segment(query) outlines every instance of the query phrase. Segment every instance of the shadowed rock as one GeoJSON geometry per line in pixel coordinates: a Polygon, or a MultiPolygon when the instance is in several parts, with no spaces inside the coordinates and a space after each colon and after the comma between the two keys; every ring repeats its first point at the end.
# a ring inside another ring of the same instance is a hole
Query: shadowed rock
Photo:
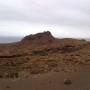
{"type": "Polygon", "coordinates": [[[69,78],[65,78],[67,79],[64,79],[64,84],[67,85],[71,85],[72,83],[72,82],[69,78]]]}
{"type": "Polygon", "coordinates": [[[52,42],[54,38],[50,32],[48,31],[46,31],[46,32],[34,34],[35,35],[29,35],[22,39],[22,42],[28,41],[32,43],[33,42],[38,42],[36,43],[40,42],[38,43],[44,43],[48,42],[48,43],[52,42]]]}

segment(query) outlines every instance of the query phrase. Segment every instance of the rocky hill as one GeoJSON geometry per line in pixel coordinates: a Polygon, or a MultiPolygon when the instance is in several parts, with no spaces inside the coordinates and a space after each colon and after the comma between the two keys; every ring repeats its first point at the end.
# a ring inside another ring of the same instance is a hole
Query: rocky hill
{"type": "Polygon", "coordinates": [[[11,77],[12,78],[22,76],[25,74],[27,73],[30,74],[38,74],[50,72],[58,72],[62,71],[67,72],[87,71],[90,71],[90,42],[88,42],[84,40],[68,39],[69,38],[63,39],[58,39],[52,36],[52,35],[48,30],[47,32],[39,33],[34,35],[30,35],[23,38],[20,42],[8,44],[0,44],[0,77],[3,78],[7,78],[11,77]],[[22,74],[23,72],[23,75],[22,74]]]}

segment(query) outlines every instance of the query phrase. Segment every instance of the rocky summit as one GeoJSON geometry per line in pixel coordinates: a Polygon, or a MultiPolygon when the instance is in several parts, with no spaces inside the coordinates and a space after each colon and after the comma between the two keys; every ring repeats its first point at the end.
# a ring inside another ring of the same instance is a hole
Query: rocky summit
{"type": "Polygon", "coordinates": [[[28,75],[33,74],[38,74],[50,72],[62,72],[60,71],[68,72],[89,71],[90,71],[90,42],[83,40],[70,39],[70,38],[61,39],[53,37],[51,33],[48,31],[40,33],[39,33],[32,35],[27,36],[23,38],[20,42],[5,44],[0,44],[0,78],[11,78],[23,76],[24,74],[28,73],[28,75]]]}

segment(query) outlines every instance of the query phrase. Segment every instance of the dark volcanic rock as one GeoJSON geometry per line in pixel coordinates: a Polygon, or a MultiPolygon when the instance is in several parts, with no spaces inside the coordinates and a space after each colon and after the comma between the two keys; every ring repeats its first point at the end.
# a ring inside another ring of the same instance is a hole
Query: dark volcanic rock
{"type": "Polygon", "coordinates": [[[72,83],[72,81],[68,78],[64,80],[64,84],[67,85],[71,85],[72,83]]]}
{"type": "Polygon", "coordinates": [[[39,33],[32,35],[27,36],[21,40],[23,41],[21,42],[25,42],[25,41],[30,42],[33,43],[31,42],[35,43],[35,42],[40,44],[41,43],[47,43],[45,42],[51,43],[54,39],[54,38],[50,32],[49,31],[45,31],[47,32],[39,33]]]}

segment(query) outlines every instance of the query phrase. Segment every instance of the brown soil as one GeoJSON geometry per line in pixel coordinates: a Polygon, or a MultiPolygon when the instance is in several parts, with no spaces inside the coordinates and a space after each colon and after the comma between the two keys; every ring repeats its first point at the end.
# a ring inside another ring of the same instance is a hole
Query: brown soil
{"type": "Polygon", "coordinates": [[[55,72],[49,72],[51,73],[43,74],[35,75],[31,75],[30,78],[26,79],[27,78],[20,79],[14,80],[16,79],[12,80],[7,80],[9,79],[5,80],[0,80],[0,90],[90,90],[90,72],[75,72],[71,73],[59,72],[53,73],[55,72]],[[64,84],[64,80],[66,79],[68,78],[70,79],[72,83],[69,85],[64,84]]]}

